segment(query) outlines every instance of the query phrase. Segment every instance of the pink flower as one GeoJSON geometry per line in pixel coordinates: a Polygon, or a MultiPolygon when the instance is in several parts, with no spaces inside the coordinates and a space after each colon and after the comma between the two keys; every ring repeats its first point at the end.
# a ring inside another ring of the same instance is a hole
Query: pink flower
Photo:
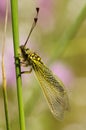
{"type": "MultiPolygon", "coordinates": [[[[13,48],[12,39],[6,39],[5,50],[4,57],[4,61],[6,76],[7,84],[10,85],[15,85],[15,70],[14,59],[14,55],[13,48]]],[[[1,75],[0,78],[0,85],[2,82],[2,77],[1,75]]],[[[0,68],[0,72],[2,76],[2,72],[2,71],[0,68]]],[[[1,58],[3,57],[0,57],[0,62],[2,59],[1,58]]],[[[0,55],[1,55],[1,54],[0,53],[0,55]]]]}
{"type": "Polygon", "coordinates": [[[40,22],[39,22],[41,25],[43,31],[44,28],[44,30],[49,31],[53,29],[55,23],[53,13],[53,1],[51,0],[39,0],[38,2],[40,3],[38,3],[40,8],[39,19],[40,22]],[[46,29],[47,26],[47,30],[46,29]]]}
{"type": "MultiPolygon", "coordinates": [[[[6,4],[6,0],[0,0],[0,18],[3,19],[5,18],[6,4]]],[[[10,16],[10,0],[8,0],[8,7],[9,5],[8,9],[9,7],[8,16],[10,16]]]]}
{"type": "Polygon", "coordinates": [[[60,78],[58,79],[61,79],[65,86],[70,86],[70,85],[74,78],[74,75],[72,69],[67,65],[59,61],[59,62],[54,63],[51,68],[52,70],[55,74],[56,75],[60,78]]]}

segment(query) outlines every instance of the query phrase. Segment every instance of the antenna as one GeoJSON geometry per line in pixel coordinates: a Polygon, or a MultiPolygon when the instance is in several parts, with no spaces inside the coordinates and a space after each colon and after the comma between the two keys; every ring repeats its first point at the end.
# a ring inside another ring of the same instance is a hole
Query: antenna
{"type": "Polygon", "coordinates": [[[37,13],[35,17],[31,28],[28,36],[24,44],[25,47],[27,43],[33,30],[35,28],[38,18],[39,8],[37,6],[36,11],[37,13]]]}

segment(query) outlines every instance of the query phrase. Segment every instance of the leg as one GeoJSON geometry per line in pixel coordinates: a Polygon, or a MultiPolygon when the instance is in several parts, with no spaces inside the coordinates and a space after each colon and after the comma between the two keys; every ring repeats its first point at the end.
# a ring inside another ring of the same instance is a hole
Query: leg
{"type": "Polygon", "coordinates": [[[28,74],[32,72],[32,68],[31,67],[29,71],[22,71],[21,74],[28,74]]]}
{"type": "Polygon", "coordinates": [[[18,77],[22,75],[20,74],[28,74],[32,72],[32,68],[28,71],[22,71],[18,76],[18,77]]]}
{"type": "Polygon", "coordinates": [[[20,61],[19,57],[15,57],[14,56],[15,60],[14,64],[16,64],[16,67],[20,67],[21,66],[26,67],[26,63],[22,61],[20,61]],[[16,61],[19,61],[19,63],[16,63],[16,61]]]}

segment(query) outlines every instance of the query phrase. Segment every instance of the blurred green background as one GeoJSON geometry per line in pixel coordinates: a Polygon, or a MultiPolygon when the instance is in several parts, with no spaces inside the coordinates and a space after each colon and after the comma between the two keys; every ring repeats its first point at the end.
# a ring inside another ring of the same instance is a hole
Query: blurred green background
{"type": "MultiPolygon", "coordinates": [[[[36,13],[35,8],[40,7],[39,17],[37,25],[32,34],[29,41],[27,46],[40,55],[43,61],[63,82],[68,91],[70,106],[71,107],[70,111],[65,113],[64,120],[62,121],[56,120],[51,113],[45,100],[37,80],[35,77],[33,72],[29,75],[22,75],[23,89],[23,96],[25,113],[26,129],[29,130],[68,130],[86,130],[86,72],[86,16],[86,9],[83,10],[86,4],[86,0],[61,0],[63,1],[57,0],[39,0],[35,1],[29,0],[19,0],[19,26],[20,44],[24,43],[26,39],[32,24],[34,17],[36,13]]],[[[19,130],[18,110],[17,99],[17,94],[15,77],[14,56],[13,49],[12,32],[11,23],[10,0],[9,3],[9,15],[8,20],[7,33],[5,51],[5,65],[7,80],[7,88],[9,113],[11,129],[14,130],[19,130]]],[[[0,66],[0,130],[5,130],[5,120],[4,107],[2,89],[1,64],[0,66]]],[[[4,28],[5,6],[5,0],[0,0],[0,40],[0,63],[1,63],[2,41],[3,32],[4,28]]]]}

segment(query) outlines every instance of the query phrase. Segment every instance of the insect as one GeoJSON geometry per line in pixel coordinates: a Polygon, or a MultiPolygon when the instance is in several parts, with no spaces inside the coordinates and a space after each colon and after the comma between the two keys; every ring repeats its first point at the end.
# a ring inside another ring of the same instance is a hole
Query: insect
{"type": "MultiPolygon", "coordinates": [[[[28,48],[26,46],[27,43],[31,33],[37,22],[38,16],[39,8],[36,8],[37,14],[32,25],[32,27],[25,43],[25,44],[20,46],[19,49],[19,57],[21,65],[21,66],[26,67],[31,66],[31,69],[26,73],[30,73],[33,69],[38,79],[38,81],[39,81],[45,97],[49,106],[50,109],[53,115],[58,119],[62,120],[64,116],[64,112],[68,110],[69,108],[69,102],[67,93],[65,88],[63,84],[59,79],[55,77],[51,70],[43,63],[40,57],[36,53],[32,51],[28,48]]],[[[21,74],[24,73],[26,72],[21,72],[21,74]]]]}

